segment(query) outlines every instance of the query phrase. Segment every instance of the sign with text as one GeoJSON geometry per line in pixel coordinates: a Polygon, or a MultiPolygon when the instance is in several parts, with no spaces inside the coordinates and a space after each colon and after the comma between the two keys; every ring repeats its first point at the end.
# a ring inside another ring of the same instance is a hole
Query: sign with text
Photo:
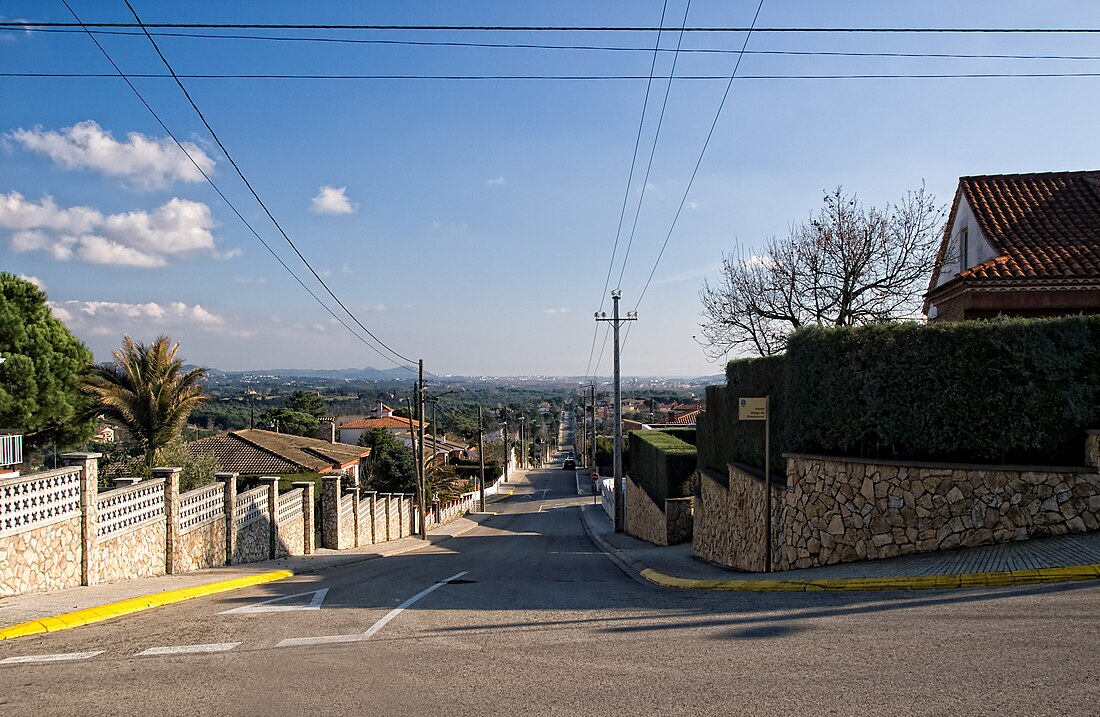
{"type": "Polygon", "coordinates": [[[767,419],[767,398],[763,397],[744,397],[738,399],[739,412],[738,416],[739,420],[746,421],[762,421],[767,419]]]}

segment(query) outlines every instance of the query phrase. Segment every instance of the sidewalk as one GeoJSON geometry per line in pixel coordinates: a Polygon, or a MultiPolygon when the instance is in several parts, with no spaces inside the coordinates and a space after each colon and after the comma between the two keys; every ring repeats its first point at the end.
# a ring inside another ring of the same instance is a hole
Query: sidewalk
{"type": "MultiPolygon", "coordinates": [[[[155,597],[169,592],[205,588],[206,593],[224,591],[219,584],[226,583],[225,590],[244,586],[230,581],[249,578],[271,581],[299,574],[310,574],[333,567],[402,554],[421,547],[426,543],[415,536],[380,544],[339,551],[321,548],[311,555],[289,557],[241,565],[226,566],[174,575],[167,575],[92,586],[77,587],[49,592],[32,593],[0,598],[0,630],[25,623],[81,611],[97,609],[125,601],[147,599],[149,608],[160,604],[155,597]],[[274,571],[290,571],[286,574],[274,575],[274,571]]],[[[429,544],[436,544],[468,531],[490,518],[490,514],[471,514],[428,532],[429,544]]],[[[194,590],[196,598],[202,590],[194,590]]]]}
{"type": "Polygon", "coordinates": [[[750,573],[722,567],[694,558],[690,543],[666,547],[660,547],[613,530],[612,522],[599,504],[581,506],[583,524],[593,541],[628,574],[658,585],[683,589],[789,591],[838,589],[843,590],[981,587],[1100,578],[1100,533],[1077,534],[1010,543],[772,573],[750,573]]]}

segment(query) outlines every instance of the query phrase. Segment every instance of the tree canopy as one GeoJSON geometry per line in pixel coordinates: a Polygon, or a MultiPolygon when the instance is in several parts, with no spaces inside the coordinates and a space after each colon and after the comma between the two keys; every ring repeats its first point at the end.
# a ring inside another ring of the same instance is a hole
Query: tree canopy
{"type": "Polygon", "coordinates": [[[715,286],[705,281],[700,296],[703,306],[700,343],[709,356],[715,359],[735,350],[763,356],[783,352],[789,334],[800,327],[812,325],[849,326],[918,317],[921,297],[933,268],[944,212],[922,187],[885,208],[863,207],[854,195],[845,195],[841,188],[825,193],[823,209],[806,222],[792,225],[787,239],[769,238],[762,250],[751,252],[740,246],[733,255],[724,257],[722,277],[715,286]]]}
{"type": "Polygon", "coordinates": [[[326,415],[327,410],[326,405],[322,398],[316,393],[298,390],[294,392],[287,399],[285,403],[285,408],[294,411],[307,414],[316,419],[326,415]]]}
{"type": "Polygon", "coordinates": [[[315,438],[318,434],[318,421],[312,414],[289,408],[276,408],[263,412],[257,422],[257,427],[284,433],[315,438]]]}
{"type": "Polygon", "coordinates": [[[369,471],[366,482],[369,489],[384,492],[393,492],[408,493],[416,491],[417,479],[416,460],[411,449],[385,429],[370,429],[361,435],[358,445],[371,448],[368,464],[369,471]]]}
{"type": "Polygon", "coordinates": [[[159,336],[150,344],[136,343],[128,336],[124,336],[122,348],[114,352],[115,362],[90,367],[78,386],[95,403],[91,410],[123,423],[144,452],[147,466],[152,467],[157,451],[177,437],[192,410],[208,400],[200,384],[206,373],[204,368],[183,369],[183,360],[176,358],[180,343],[172,344],[167,336],[159,336]]]}
{"type": "Polygon", "coordinates": [[[4,360],[0,365],[0,427],[20,430],[23,434],[25,449],[34,450],[53,443],[67,448],[92,436],[94,423],[89,418],[80,418],[86,401],[76,387],[78,379],[93,360],[92,354],[82,342],[73,336],[62,322],[51,315],[46,295],[32,283],[8,273],[0,272],[0,355],[4,360]]]}

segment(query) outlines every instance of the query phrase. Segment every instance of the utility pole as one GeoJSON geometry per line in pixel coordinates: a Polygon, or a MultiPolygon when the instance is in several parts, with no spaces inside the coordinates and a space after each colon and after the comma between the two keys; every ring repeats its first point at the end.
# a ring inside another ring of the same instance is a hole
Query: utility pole
{"type": "Polygon", "coordinates": [[[637,321],[637,312],[628,312],[625,318],[619,315],[619,302],[622,291],[617,289],[611,292],[613,303],[613,317],[608,319],[605,312],[596,312],[596,321],[611,321],[614,335],[613,349],[614,363],[614,458],[613,463],[615,506],[615,532],[623,532],[625,521],[622,484],[622,433],[621,400],[620,345],[620,328],[625,321],[637,321]]]}
{"type": "Polygon", "coordinates": [[[596,460],[595,456],[596,452],[596,414],[595,391],[596,385],[594,381],[589,387],[590,393],[590,403],[592,414],[592,419],[589,446],[591,467],[594,472],[597,471],[596,460]]]}
{"type": "Polygon", "coordinates": [[[485,496],[485,470],[483,444],[483,435],[484,431],[483,424],[482,408],[480,404],[478,406],[478,425],[479,429],[478,442],[478,448],[480,475],[479,484],[479,501],[480,505],[479,510],[484,513],[486,509],[485,496]]]}
{"type": "Polygon", "coordinates": [[[527,458],[525,449],[526,420],[525,416],[519,416],[519,430],[520,452],[518,459],[518,464],[521,469],[527,469],[527,458]]]}
{"type": "Polygon", "coordinates": [[[427,484],[424,445],[424,363],[420,358],[419,363],[418,396],[418,415],[419,425],[417,430],[419,447],[419,453],[418,458],[420,479],[418,488],[422,517],[420,524],[420,536],[423,540],[427,540],[426,525],[427,507],[426,503],[427,495],[427,484]]]}

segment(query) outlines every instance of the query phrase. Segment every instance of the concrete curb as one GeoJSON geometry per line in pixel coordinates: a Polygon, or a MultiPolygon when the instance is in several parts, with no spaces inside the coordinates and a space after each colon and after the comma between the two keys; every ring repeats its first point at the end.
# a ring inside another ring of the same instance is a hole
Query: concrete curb
{"type": "Polygon", "coordinates": [[[278,570],[265,573],[161,592],[31,621],[0,629],[0,641],[45,632],[56,632],[191,599],[253,586],[292,577],[294,573],[288,570],[278,570]]]}
{"type": "Polygon", "coordinates": [[[598,535],[589,523],[587,506],[582,506],[582,522],[589,537],[621,569],[637,581],[668,588],[688,590],[770,592],[865,591],[973,588],[1015,586],[1100,579],[1100,563],[1074,566],[1011,571],[913,576],[898,576],[870,578],[774,579],[696,579],[671,576],[651,568],[625,554],[598,535]]]}

